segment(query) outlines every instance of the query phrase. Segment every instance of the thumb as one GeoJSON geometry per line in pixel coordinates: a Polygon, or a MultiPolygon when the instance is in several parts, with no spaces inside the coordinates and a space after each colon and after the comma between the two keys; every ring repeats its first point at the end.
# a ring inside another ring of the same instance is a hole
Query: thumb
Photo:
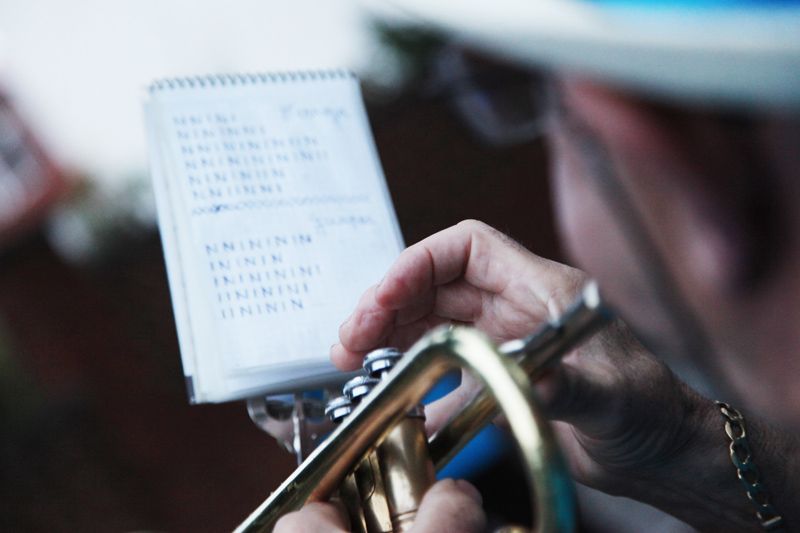
{"type": "Polygon", "coordinates": [[[431,487],[422,499],[411,533],[475,533],[484,532],[486,525],[486,517],[482,507],[482,499],[480,494],[474,486],[463,480],[444,479],[438,482],[431,487]]]}
{"type": "Polygon", "coordinates": [[[466,404],[480,390],[480,386],[474,377],[468,372],[462,372],[461,384],[453,390],[444,396],[430,403],[425,406],[425,421],[426,431],[428,435],[432,435],[443,427],[448,420],[466,404]]]}
{"type": "Polygon", "coordinates": [[[349,530],[342,512],[334,504],[321,502],[313,502],[305,505],[301,510],[286,514],[276,523],[273,533],[345,533],[349,530]]]}

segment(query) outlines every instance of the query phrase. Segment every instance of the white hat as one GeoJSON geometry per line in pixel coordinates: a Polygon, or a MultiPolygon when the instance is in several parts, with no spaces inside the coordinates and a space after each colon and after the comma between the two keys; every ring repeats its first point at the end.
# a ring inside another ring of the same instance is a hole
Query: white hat
{"type": "Polygon", "coordinates": [[[515,61],[587,74],[595,78],[660,96],[715,103],[800,108],[800,0],[482,0],[373,0],[366,3],[369,9],[391,23],[421,25],[443,32],[456,39],[515,61]]]}

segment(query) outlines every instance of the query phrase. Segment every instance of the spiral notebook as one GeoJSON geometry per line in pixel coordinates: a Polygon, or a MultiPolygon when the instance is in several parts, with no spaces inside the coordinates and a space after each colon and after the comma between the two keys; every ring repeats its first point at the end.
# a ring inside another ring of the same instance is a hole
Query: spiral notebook
{"type": "Polygon", "coordinates": [[[145,106],[151,172],[183,366],[191,403],[222,402],[264,393],[284,392],[328,384],[339,377],[328,360],[329,346],[338,339],[338,325],[349,315],[362,291],[378,281],[402,249],[403,243],[370,130],[357,78],[343,70],[271,74],[211,76],[157,81],[150,86],[145,106]]]}

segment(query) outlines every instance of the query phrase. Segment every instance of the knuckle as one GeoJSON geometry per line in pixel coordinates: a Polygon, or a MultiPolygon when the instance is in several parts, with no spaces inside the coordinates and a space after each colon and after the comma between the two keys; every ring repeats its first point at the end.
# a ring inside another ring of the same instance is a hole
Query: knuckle
{"type": "Polygon", "coordinates": [[[476,219],[465,219],[457,224],[457,227],[467,231],[468,233],[475,232],[485,232],[491,229],[491,227],[485,223],[476,219]]]}

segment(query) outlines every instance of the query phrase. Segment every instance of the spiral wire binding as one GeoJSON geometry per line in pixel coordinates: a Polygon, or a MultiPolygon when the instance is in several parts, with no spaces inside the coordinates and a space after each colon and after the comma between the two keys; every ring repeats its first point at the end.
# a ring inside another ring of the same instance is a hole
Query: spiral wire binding
{"type": "Polygon", "coordinates": [[[331,80],[356,78],[354,73],[345,69],[321,69],[315,70],[288,71],[265,73],[213,74],[206,75],[166,78],[154,81],[148,88],[148,92],[152,94],[159,91],[231,86],[242,86],[256,84],[260,84],[331,80]]]}

